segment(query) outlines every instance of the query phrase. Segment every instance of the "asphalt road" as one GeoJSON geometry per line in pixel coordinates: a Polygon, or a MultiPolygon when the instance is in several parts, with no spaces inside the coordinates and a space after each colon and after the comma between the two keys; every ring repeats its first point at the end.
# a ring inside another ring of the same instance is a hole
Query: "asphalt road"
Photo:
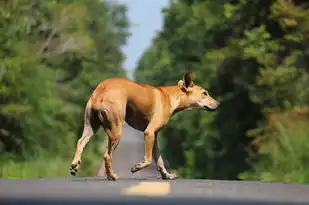
{"type": "Polygon", "coordinates": [[[67,178],[65,179],[50,179],[16,180],[0,180],[0,204],[21,204],[25,205],[48,204],[86,204],[90,205],[103,204],[148,204],[146,205],[158,204],[162,205],[167,204],[191,205],[196,204],[211,204],[224,205],[229,204],[234,205],[239,204],[243,205],[260,204],[309,204],[309,185],[300,185],[277,183],[247,182],[229,181],[201,180],[184,180],[180,179],[171,181],[167,181],[154,179],[121,179],[118,181],[106,181],[105,178],[67,178]]]}
{"type": "Polygon", "coordinates": [[[159,175],[154,166],[149,167],[132,175],[130,169],[135,162],[143,160],[144,150],[144,143],[142,133],[136,131],[126,125],[121,142],[115,153],[113,160],[114,168],[121,178],[117,181],[106,181],[102,167],[98,169],[97,173],[98,177],[92,178],[78,178],[72,177],[61,179],[38,179],[16,180],[0,180],[0,205],[39,205],[43,204],[47,205],[56,204],[79,205],[125,205],[137,205],[141,204],[146,205],[152,205],[156,204],[165,205],[193,205],[197,204],[218,205],[266,205],[285,204],[289,205],[298,204],[309,204],[309,185],[300,185],[277,183],[247,182],[229,181],[201,180],[187,180],[179,179],[172,181],[159,180],[155,178],[159,175]]]}

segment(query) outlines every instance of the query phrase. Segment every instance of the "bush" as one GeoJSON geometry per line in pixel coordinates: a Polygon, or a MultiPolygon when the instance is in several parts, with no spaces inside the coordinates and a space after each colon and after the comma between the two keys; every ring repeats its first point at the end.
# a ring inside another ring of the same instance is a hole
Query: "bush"
{"type": "Polygon", "coordinates": [[[272,115],[269,119],[269,125],[266,133],[262,138],[262,140],[258,148],[258,155],[251,158],[251,160],[257,160],[257,163],[253,167],[253,171],[242,173],[239,177],[244,180],[249,179],[268,181],[277,181],[289,183],[298,183],[300,184],[309,183],[309,172],[308,174],[309,166],[309,126],[308,128],[309,120],[309,112],[305,110],[299,112],[294,110],[288,112],[272,114],[272,115]]]}

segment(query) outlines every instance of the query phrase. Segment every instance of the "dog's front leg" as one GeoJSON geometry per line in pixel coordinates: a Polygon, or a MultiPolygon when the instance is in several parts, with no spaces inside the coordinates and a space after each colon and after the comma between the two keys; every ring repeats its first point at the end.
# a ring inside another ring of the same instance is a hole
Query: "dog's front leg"
{"type": "Polygon", "coordinates": [[[155,162],[156,162],[157,169],[160,173],[162,177],[162,179],[175,179],[177,178],[177,174],[175,173],[170,173],[166,170],[159,147],[157,135],[155,138],[153,153],[155,162]]]}
{"type": "Polygon", "coordinates": [[[152,154],[154,145],[155,137],[155,129],[153,129],[147,128],[144,133],[145,137],[145,154],[144,161],[139,163],[137,163],[131,168],[131,172],[134,173],[138,171],[151,165],[152,163],[152,154]]]}

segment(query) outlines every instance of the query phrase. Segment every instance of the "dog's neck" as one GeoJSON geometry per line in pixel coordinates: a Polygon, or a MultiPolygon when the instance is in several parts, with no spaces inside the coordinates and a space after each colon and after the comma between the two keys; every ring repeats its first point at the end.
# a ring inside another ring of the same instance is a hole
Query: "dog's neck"
{"type": "Polygon", "coordinates": [[[185,110],[190,109],[190,105],[186,94],[180,87],[181,86],[175,85],[177,86],[164,86],[158,87],[168,96],[170,105],[170,111],[172,114],[173,115],[181,111],[185,110]]]}

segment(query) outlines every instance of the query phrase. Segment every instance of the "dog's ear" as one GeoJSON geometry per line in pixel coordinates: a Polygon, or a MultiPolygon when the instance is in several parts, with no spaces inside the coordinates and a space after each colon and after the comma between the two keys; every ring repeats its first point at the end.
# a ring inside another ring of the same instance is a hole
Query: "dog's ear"
{"type": "Polygon", "coordinates": [[[193,82],[194,74],[190,72],[186,72],[183,77],[183,80],[179,80],[178,82],[178,86],[179,86],[187,92],[189,92],[191,88],[192,88],[194,84],[193,82]]]}
{"type": "Polygon", "coordinates": [[[193,80],[195,76],[194,73],[190,72],[186,72],[183,77],[184,85],[186,88],[192,87],[194,85],[193,80]]]}

